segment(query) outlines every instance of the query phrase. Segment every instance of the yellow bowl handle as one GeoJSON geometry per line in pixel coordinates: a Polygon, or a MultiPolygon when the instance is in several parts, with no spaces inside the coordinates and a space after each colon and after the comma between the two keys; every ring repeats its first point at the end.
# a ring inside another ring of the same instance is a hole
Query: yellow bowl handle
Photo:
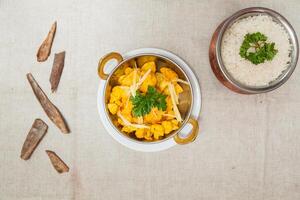
{"type": "Polygon", "coordinates": [[[189,137],[183,138],[182,139],[179,135],[179,132],[178,134],[174,136],[174,139],[177,144],[186,144],[191,142],[195,140],[198,135],[199,131],[199,128],[198,121],[192,118],[189,118],[188,122],[186,123],[190,123],[193,127],[191,131],[188,136],[189,137]]]}
{"type": "Polygon", "coordinates": [[[98,76],[103,80],[107,80],[107,79],[109,75],[104,73],[104,68],[107,62],[112,59],[116,59],[118,63],[118,64],[123,61],[123,58],[119,53],[115,52],[111,52],[100,59],[98,65],[98,76]]]}

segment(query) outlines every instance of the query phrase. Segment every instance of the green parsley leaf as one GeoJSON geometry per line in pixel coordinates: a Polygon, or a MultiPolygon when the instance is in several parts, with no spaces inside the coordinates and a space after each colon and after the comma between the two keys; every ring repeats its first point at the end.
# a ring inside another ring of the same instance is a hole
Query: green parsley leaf
{"type": "Polygon", "coordinates": [[[130,99],[132,102],[133,106],[134,106],[132,111],[134,116],[137,117],[143,116],[149,113],[153,107],[157,107],[160,111],[161,110],[165,111],[167,107],[166,100],[166,95],[164,95],[156,91],[155,87],[151,86],[149,86],[145,95],[141,94],[138,90],[136,93],[136,95],[135,97],[131,96],[130,99]]]}
{"type": "Polygon", "coordinates": [[[268,61],[272,60],[277,53],[278,51],[275,47],[275,43],[267,43],[267,36],[259,32],[258,32],[250,34],[251,33],[249,33],[244,36],[244,40],[240,48],[240,53],[239,53],[241,57],[246,59],[250,61],[254,64],[256,65],[262,63],[264,63],[267,59],[268,61]],[[253,51],[249,51],[250,47],[253,51]]]}

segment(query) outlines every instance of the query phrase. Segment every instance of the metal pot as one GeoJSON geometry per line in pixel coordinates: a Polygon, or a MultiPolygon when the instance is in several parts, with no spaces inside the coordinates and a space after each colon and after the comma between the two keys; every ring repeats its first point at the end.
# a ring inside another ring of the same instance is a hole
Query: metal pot
{"type": "Polygon", "coordinates": [[[105,92],[103,96],[103,101],[102,101],[105,105],[105,113],[102,113],[110,120],[108,120],[112,127],[121,135],[132,141],[139,143],[158,143],[163,142],[169,139],[174,138],[175,142],[179,144],[186,144],[190,142],[194,141],[198,134],[199,128],[197,119],[191,118],[191,109],[193,106],[193,93],[192,88],[187,85],[182,85],[184,91],[179,97],[179,103],[178,108],[182,116],[183,120],[181,127],[177,130],[170,133],[164,138],[160,140],[154,141],[141,141],[122,132],[113,122],[114,117],[108,110],[107,105],[112,87],[117,86],[117,80],[116,75],[125,68],[128,63],[132,63],[134,60],[140,68],[139,62],[150,57],[151,57],[156,59],[157,67],[158,69],[165,64],[177,73],[180,79],[182,79],[190,83],[190,81],[188,77],[182,68],[174,62],[168,58],[161,55],[148,53],[144,54],[140,54],[124,59],[118,52],[113,52],[106,55],[100,59],[98,66],[98,74],[101,80],[106,81],[104,88],[105,92]],[[183,138],[178,134],[182,129],[188,123],[192,125],[192,129],[187,137],[183,138]],[[107,63],[112,60],[116,60],[117,64],[111,72],[112,73],[106,74],[104,71],[107,63]]]}
{"type": "Polygon", "coordinates": [[[296,66],[298,58],[298,51],[299,47],[297,38],[296,34],[294,30],[290,24],[283,16],[276,12],[270,9],[259,7],[251,7],[239,11],[223,21],[218,27],[214,33],[211,40],[209,51],[209,58],[212,69],[215,75],[222,84],[231,90],[238,93],[245,94],[252,94],[263,93],[271,91],[279,87],[287,81],[293,72],[296,66]],[[291,61],[287,69],[274,81],[266,86],[248,86],[241,83],[237,81],[229,74],[224,65],[221,54],[221,45],[223,36],[226,30],[234,23],[240,19],[250,16],[254,16],[257,15],[268,15],[272,17],[274,21],[278,22],[284,27],[288,34],[290,38],[290,42],[292,46],[291,61]]]}

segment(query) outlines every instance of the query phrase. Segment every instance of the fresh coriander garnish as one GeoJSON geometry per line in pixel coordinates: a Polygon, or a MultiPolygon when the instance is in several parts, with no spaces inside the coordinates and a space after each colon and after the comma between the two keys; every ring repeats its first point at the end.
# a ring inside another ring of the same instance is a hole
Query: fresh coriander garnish
{"type": "Polygon", "coordinates": [[[164,95],[156,91],[155,87],[151,86],[149,86],[145,95],[142,94],[138,91],[137,90],[135,97],[131,96],[130,99],[132,102],[133,106],[134,106],[132,111],[134,116],[137,117],[143,116],[149,113],[153,107],[157,107],[160,111],[161,110],[165,111],[167,106],[166,103],[166,95],[164,95]]]}
{"type": "Polygon", "coordinates": [[[240,48],[240,53],[239,53],[241,57],[246,59],[250,61],[255,65],[266,62],[264,61],[266,60],[272,60],[277,53],[279,51],[273,47],[275,47],[275,43],[267,43],[267,36],[259,32],[258,32],[250,34],[251,33],[249,33],[244,36],[244,40],[240,48]]]}

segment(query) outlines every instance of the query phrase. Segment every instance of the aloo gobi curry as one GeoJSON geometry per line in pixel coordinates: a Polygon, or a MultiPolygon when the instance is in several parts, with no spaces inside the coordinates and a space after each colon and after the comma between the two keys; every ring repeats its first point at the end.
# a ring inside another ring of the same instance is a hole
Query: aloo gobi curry
{"type": "Polygon", "coordinates": [[[165,66],[160,66],[159,71],[155,60],[150,57],[146,61],[144,59],[142,64],[137,65],[135,61],[131,62],[125,64],[121,71],[116,70],[115,77],[117,84],[113,87],[112,87],[109,95],[107,107],[110,113],[114,116],[113,123],[124,133],[139,140],[146,141],[153,141],[160,140],[164,138],[173,131],[179,129],[183,120],[180,112],[178,108],[179,100],[179,96],[183,91],[182,84],[189,84],[188,82],[179,78],[177,73],[171,69],[165,63],[165,66]]]}

